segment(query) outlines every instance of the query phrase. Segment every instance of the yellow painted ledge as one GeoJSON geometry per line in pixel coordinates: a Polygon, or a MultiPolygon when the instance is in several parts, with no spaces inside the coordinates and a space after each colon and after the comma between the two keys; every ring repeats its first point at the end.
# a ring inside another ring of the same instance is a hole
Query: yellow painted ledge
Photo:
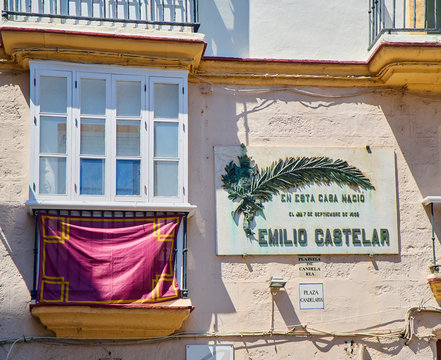
{"type": "Polygon", "coordinates": [[[170,335],[180,328],[189,315],[193,307],[184,300],[180,300],[181,305],[151,305],[144,307],[131,308],[111,307],[67,306],[35,306],[31,308],[32,315],[40,320],[43,325],[55,333],[56,337],[83,338],[108,338],[117,339],[158,337],[170,335]]]}
{"type": "Polygon", "coordinates": [[[388,86],[397,87],[404,87],[414,91],[424,91],[441,92],[441,43],[436,43],[384,42],[379,45],[372,55],[368,64],[370,72],[375,75],[378,80],[388,86]]]}
{"type": "Polygon", "coordinates": [[[378,45],[367,62],[349,62],[327,61],[252,59],[222,58],[208,57],[203,58],[199,66],[194,73],[190,74],[189,81],[194,82],[203,82],[236,85],[244,85],[309,86],[340,87],[393,87],[406,88],[412,91],[424,91],[441,92],[441,43],[382,42],[378,45]]]}
{"type": "Polygon", "coordinates": [[[3,47],[0,53],[0,69],[27,69],[29,59],[40,59],[75,62],[185,69],[189,70],[189,82],[238,85],[276,86],[368,87],[391,87],[406,88],[412,91],[422,91],[441,92],[441,43],[433,42],[419,42],[379,41],[368,60],[355,62],[276,59],[254,59],[203,57],[206,44],[201,38],[189,38],[189,34],[175,37],[155,37],[151,35],[99,33],[69,30],[10,26],[2,26],[0,30],[3,47]]]}
{"type": "Polygon", "coordinates": [[[360,62],[343,62],[321,61],[295,60],[249,59],[226,58],[204,57],[194,74],[190,74],[190,81],[195,82],[202,82],[219,83],[235,85],[288,85],[348,87],[357,86],[373,86],[378,85],[378,81],[370,72],[366,63],[360,62]]]}
{"type": "Polygon", "coordinates": [[[197,39],[179,38],[158,38],[147,36],[125,34],[91,33],[69,30],[8,27],[0,27],[2,42],[4,53],[8,61],[23,69],[28,69],[29,59],[37,59],[74,62],[153,67],[185,69],[190,70],[198,66],[205,48],[205,42],[197,39]]]}

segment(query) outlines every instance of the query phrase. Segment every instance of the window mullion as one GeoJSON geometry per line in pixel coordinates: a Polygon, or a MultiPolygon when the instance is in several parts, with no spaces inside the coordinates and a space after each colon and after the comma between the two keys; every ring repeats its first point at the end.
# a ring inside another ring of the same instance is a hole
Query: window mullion
{"type": "Polygon", "coordinates": [[[154,198],[154,112],[153,107],[154,95],[153,97],[154,89],[154,82],[152,78],[148,78],[148,86],[147,84],[148,92],[146,98],[148,102],[147,114],[148,130],[147,136],[148,140],[148,147],[145,148],[148,150],[147,162],[148,166],[148,201],[152,202],[154,198]]]}
{"type": "Polygon", "coordinates": [[[34,136],[31,137],[31,145],[34,150],[31,156],[31,160],[32,182],[31,187],[33,192],[36,194],[38,193],[39,185],[39,122],[39,103],[38,99],[39,87],[39,80],[40,72],[34,69],[31,72],[31,83],[32,83],[30,91],[32,100],[31,121],[31,128],[34,130],[30,133],[34,136]]]}
{"type": "MultiPolygon", "coordinates": [[[[183,156],[184,152],[183,141],[185,137],[183,132],[184,128],[183,120],[182,116],[183,112],[182,104],[183,106],[183,85],[181,81],[178,81],[178,123],[178,162],[179,160],[178,167],[178,196],[181,202],[184,196],[183,169],[183,156]]],[[[184,92],[187,93],[187,91],[184,92]]]]}
{"type": "Polygon", "coordinates": [[[188,196],[188,153],[188,107],[188,103],[185,98],[187,97],[188,91],[183,80],[180,80],[179,84],[181,89],[185,91],[179,91],[179,122],[180,120],[179,128],[180,128],[179,132],[181,136],[179,138],[180,143],[180,147],[179,178],[180,184],[181,198],[183,202],[187,202],[188,196]]]}
{"type": "Polygon", "coordinates": [[[114,99],[116,98],[114,95],[115,89],[113,76],[110,76],[106,82],[106,110],[105,133],[105,149],[106,147],[105,174],[106,178],[105,185],[105,197],[107,201],[115,201],[115,191],[116,167],[115,163],[116,149],[116,113],[114,99]]]}
{"type": "Polygon", "coordinates": [[[141,108],[141,112],[140,145],[141,167],[141,196],[144,201],[149,201],[150,192],[149,179],[150,169],[149,162],[150,154],[148,146],[150,142],[148,137],[150,129],[149,116],[149,100],[148,96],[149,92],[148,85],[148,77],[143,76],[141,86],[142,84],[141,108]]]}
{"type": "MultiPolygon", "coordinates": [[[[71,187],[72,188],[73,198],[78,201],[80,193],[80,109],[80,87],[76,86],[74,89],[74,94],[73,99],[74,105],[72,109],[72,118],[71,127],[73,135],[72,138],[72,155],[73,153],[72,168],[75,174],[72,174],[73,183],[71,187]]],[[[73,81],[77,84],[79,83],[79,76],[76,71],[73,81]]]]}
{"type": "Polygon", "coordinates": [[[74,168],[74,153],[73,149],[74,145],[74,139],[73,102],[74,95],[72,89],[72,85],[73,77],[71,72],[68,78],[67,101],[66,137],[67,135],[66,143],[66,147],[67,165],[66,174],[67,178],[66,180],[67,192],[66,190],[68,199],[72,198],[73,191],[74,174],[72,173],[74,168]]]}

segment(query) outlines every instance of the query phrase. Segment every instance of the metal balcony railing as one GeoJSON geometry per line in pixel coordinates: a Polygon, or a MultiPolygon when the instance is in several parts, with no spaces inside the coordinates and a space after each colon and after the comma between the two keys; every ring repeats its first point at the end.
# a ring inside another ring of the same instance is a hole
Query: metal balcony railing
{"type": "Polygon", "coordinates": [[[371,48],[383,33],[400,32],[413,32],[417,31],[434,32],[441,32],[441,0],[369,0],[369,45],[371,48]]]}
{"type": "Polygon", "coordinates": [[[198,16],[198,0],[4,0],[4,8],[2,12],[2,16],[12,20],[26,20],[32,18],[39,19],[43,18],[69,20],[83,20],[97,22],[128,23],[151,25],[159,27],[163,26],[191,28],[195,32],[199,29],[198,16]]]}

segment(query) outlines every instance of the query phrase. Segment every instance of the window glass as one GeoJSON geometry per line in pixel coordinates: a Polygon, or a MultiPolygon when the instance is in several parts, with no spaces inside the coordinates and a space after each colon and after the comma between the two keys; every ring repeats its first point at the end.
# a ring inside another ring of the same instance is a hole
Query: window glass
{"type": "Polygon", "coordinates": [[[56,157],[40,157],[39,166],[39,193],[44,194],[66,194],[66,158],[56,157]]]}
{"type": "Polygon", "coordinates": [[[80,164],[80,194],[95,195],[104,195],[104,182],[105,160],[101,159],[81,159],[80,164]]]}
{"type": "Polygon", "coordinates": [[[154,170],[154,196],[178,196],[178,162],[166,161],[155,161],[154,170]]]}
{"type": "Polygon", "coordinates": [[[80,96],[81,106],[81,114],[96,115],[104,115],[106,108],[106,81],[102,79],[86,79],[82,78],[81,81],[81,92],[80,96]]]}
{"type": "Polygon", "coordinates": [[[67,77],[41,76],[40,79],[40,112],[61,113],[67,113],[67,77]]]}
{"type": "Polygon", "coordinates": [[[133,121],[121,120],[117,122],[117,156],[139,156],[140,152],[140,121],[133,121]]]}
{"type": "Polygon", "coordinates": [[[91,119],[85,118],[81,120],[81,142],[80,146],[81,150],[81,154],[96,155],[105,155],[105,120],[97,119],[91,119]]]}
{"type": "Polygon", "coordinates": [[[155,122],[154,131],[154,157],[178,157],[178,123],[159,122],[155,122]]]}
{"type": "Polygon", "coordinates": [[[117,160],[116,164],[117,168],[116,175],[116,195],[140,195],[140,160],[117,160]]]}
{"type": "Polygon", "coordinates": [[[117,116],[140,116],[141,110],[141,82],[137,81],[116,81],[116,99],[117,116]]]}
{"type": "Polygon", "coordinates": [[[32,172],[31,187],[35,189],[37,202],[54,199],[80,203],[84,201],[100,202],[135,202],[144,203],[151,201],[156,203],[186,201],[187,197],[181,187],[186,185],[187,181],[181,177],[187,173],[182,167],[186,165],[185,154],[187,135],[183,128],[186,123],[186,114],[180,114],[186,108],[186,98],[181,90],[186,76],[185,71],[163,70],[146,71],[140,68],[66,64],[33,60],[30,64],[31,75],[31,94],[32,132],[32,172]]]}
{"type": "Polygon", "coordinates": [[[66,117],[50,117],[40,116],[40,153],[65,154],[66,152],[66,117]]]}
{"type": "Polygon", "coordinates": [[[179,89],[178,84],[166,84],[154,83],[154,118],[171,118],[175,119],[178,118],[179,108],[179,89]]]}

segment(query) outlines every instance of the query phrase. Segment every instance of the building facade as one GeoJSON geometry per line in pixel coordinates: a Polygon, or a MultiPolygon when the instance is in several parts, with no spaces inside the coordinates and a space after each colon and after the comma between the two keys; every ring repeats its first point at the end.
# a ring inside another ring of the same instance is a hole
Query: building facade
{"type": "Polygon", "coordinates": [[[440,192],[441,44],[439,36],[441,4],[436,1],[352,1],[339,3],[259,0],[51,1],[5,1],[2,8],[0,62],[0,327],[0,354],[6,359],[308,359],[440,359],[441,318],[439,261],[441,222],[440,192]],[[155,251],[151,241],[171,246],[155,251]]]}

